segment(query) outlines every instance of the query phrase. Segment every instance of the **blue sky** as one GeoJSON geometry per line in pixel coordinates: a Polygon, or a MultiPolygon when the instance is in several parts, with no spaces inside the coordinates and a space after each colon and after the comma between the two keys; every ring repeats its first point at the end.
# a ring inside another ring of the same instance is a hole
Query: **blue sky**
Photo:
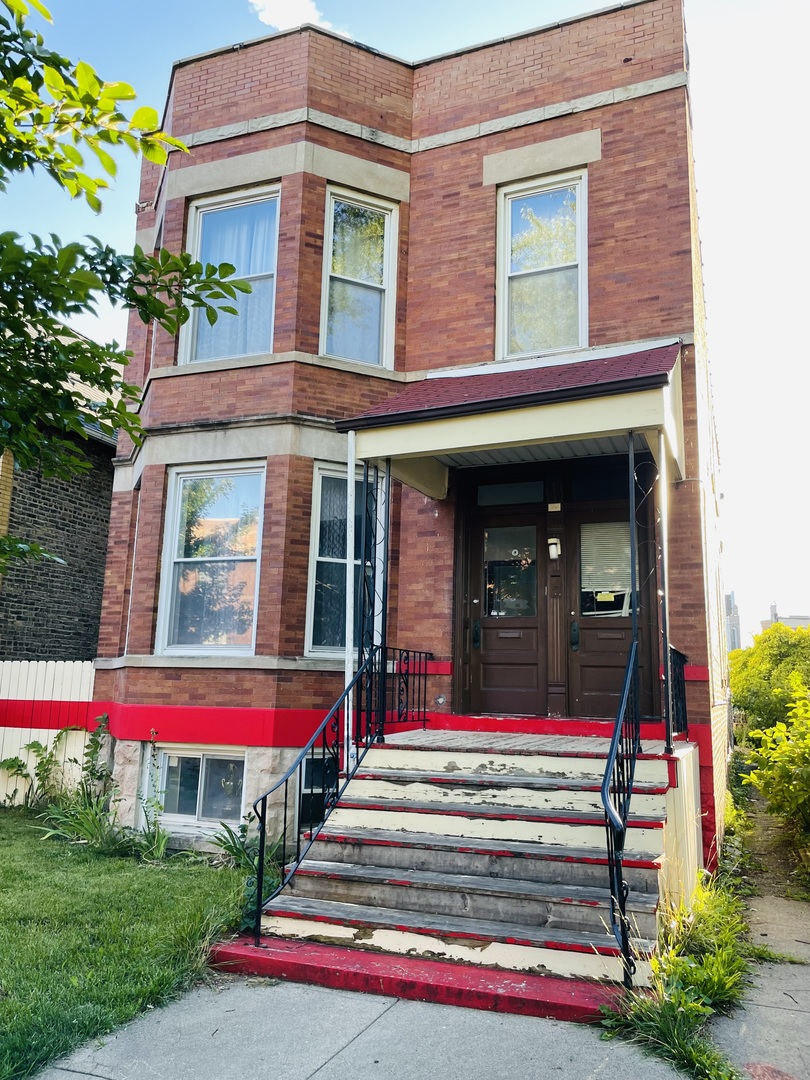
{"type": "MultiPolygon", "coordinates": [[[[721,447],[726,590],[735,590],[746,638],[775,601],[781,614],[810,614],[810,499],[810,374],[800,313],[808,308],[808,205],[803,148],[806,129],[805,47],[810,34],[810,8],[793,0],[686,0],[698,195],[711,355],[721,447]]],[[[162,107],[173,60],[307,21],[326,23],[361,42],[408,60],[420,59],[611,5],[597,0],[504,0],[491,6],[451,0],[413,0],[400,6],[371,0],[151,0],[49,0],[55,24],[45,30],[47,43],[74,59],[87,59],[105,79],[130,81],[137,89],[140,103],[162,107]]],[[[67,240],[89,232],[122,249],[133,244],[138,165],[122,156],[117,180],[99,217],[67,199],[51,181],[18,178],[0,201],[0,230],[55,232],[67,240]]],[[[84,323],[80,329],[93,336],[122,334],[121,324],[106,320],[97,327],[84,323]]]]}

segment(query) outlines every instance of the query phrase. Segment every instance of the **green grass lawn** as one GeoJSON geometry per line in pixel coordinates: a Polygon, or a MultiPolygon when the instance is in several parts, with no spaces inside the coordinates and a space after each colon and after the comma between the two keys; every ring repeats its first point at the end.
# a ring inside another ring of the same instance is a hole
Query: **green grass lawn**
{"type": "Polygon", "coordinates": [[[189,984],[200,971],[206,936],[238,913],[242,878],[237,872],[175,859],[156,866],[130,859],[101,856],[63,842],[44,839],[19,812],[0,809],[0,1080],[29,1076],[90,1038],[108,1032],[150,1006],[158,1005],[189,984]]]}

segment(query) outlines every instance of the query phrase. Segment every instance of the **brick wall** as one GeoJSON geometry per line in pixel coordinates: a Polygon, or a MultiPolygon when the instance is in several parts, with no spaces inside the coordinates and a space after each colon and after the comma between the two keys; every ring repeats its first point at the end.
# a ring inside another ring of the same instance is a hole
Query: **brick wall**
{"type": "Polygon", "coordinates": [[[4,659],[33,660],[88,660],[96,656],[112,488],[112,449],[96,442],[81,442],[81,449],[91,463],[91,470],[69,480],[42,477],[37,471],[14,472],[8,520],[9,534],[41,544],[46,550],[64,560],[65,566],[49,562],[14,565],[0,581],[0,656],[4,659]]]}

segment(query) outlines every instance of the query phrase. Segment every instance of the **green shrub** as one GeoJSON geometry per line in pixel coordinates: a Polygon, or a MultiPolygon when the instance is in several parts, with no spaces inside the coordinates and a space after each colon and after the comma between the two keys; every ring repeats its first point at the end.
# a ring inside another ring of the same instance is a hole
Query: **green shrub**
{"type": "Polygon", "coordinates": [[[790,678],[790,698],[786,722],[781,721],[769,728],[750,731],[750,738],[755,745],[749,756],[753,769],[744,782],[755,785],[765,798],[769,809],[793,822],[805,833],[810,833],[810,692],[797,673],[790,678]]]}

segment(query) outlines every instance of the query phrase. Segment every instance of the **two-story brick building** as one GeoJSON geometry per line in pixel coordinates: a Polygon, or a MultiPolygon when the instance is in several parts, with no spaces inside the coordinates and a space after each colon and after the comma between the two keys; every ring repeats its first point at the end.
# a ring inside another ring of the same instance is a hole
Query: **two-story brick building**
{"type": "Polygon", "coordinates": [[[638,639],[641,709],[648,736],[662,738],[670,645],[684,653],[690,740],[699,747],[704,855],[710,862],[726,744],[726,709],[716,537],[715,450],[704,328],[683,17],[681,0],[644,0],[413,64],[309,26],[181,61],[173,68],[164,126],[191,150],[172,154],[166,170],[145,163],[138,223],[141,246],[190,250],[205,262],[230,262],[253,286],[238,315],[209,326],[193,315],[177,341],[132,321],[130,381],[143,382],[144,444],[119,446],[96,692],[110,709],[120,779],[131,798],[143,781],[145,747],[154,731],[167,823],[194,833],[237,818],[293,757],[344,687],[353,583],[360,593],[359,507],[364,463],[391,468],[379,500],[388,513],[385,606],[375,614],[390,643],[431,652],[428,703],[433,728],[604,736],[612,730],[631,641],[638,639]]]}

